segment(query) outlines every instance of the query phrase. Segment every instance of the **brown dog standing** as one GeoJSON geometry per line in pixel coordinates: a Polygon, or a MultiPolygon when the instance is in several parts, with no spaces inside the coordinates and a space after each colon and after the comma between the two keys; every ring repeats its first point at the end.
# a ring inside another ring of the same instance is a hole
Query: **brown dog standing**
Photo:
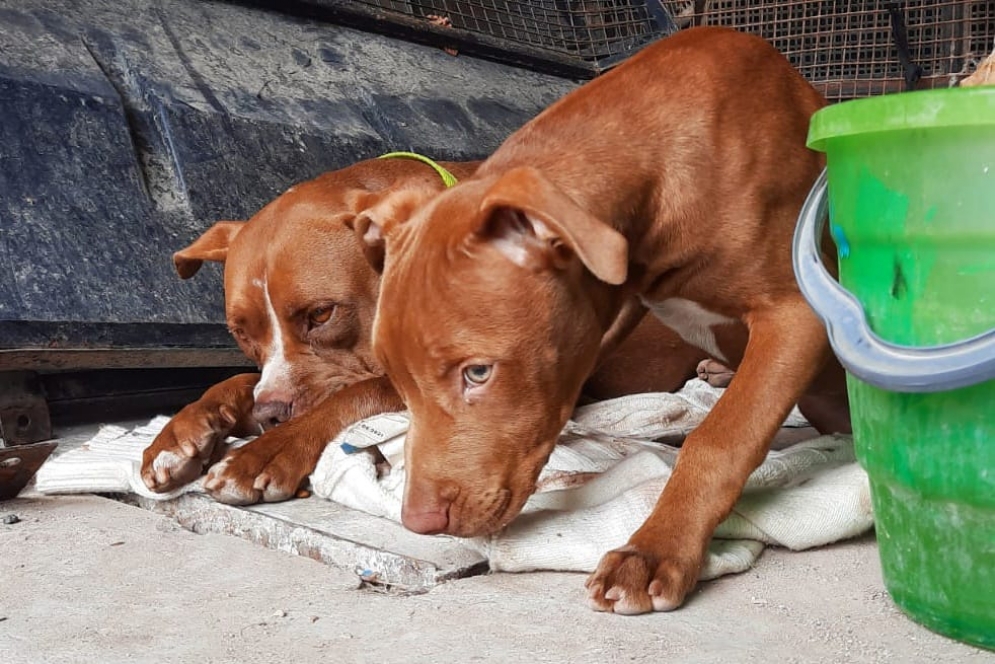
{"type": "MultiPolygon", "coordinates": [[[[147,487],[164,492],[198,478],[212,463],[205,487],[217,500],[237,504],[289,499],[313,470],[326,443],[347,426],[367,416],[404,409],[369,348],[380,277],[367,261],[380,264],[380,248],[367,252],[347,226],[360,212],[389,203],[391,215],[402,215],[444,189],[442,178],[427,165],[408,159],[374,159],[324,175],[291,188],[246,222],[221,221],[173,258],[180,276],[191,278],[205,261],[224,261],[226,313],[229,325],[242,350],[261,367],[261,373],[241,374],[216,385],[177,414],[144,453],[142,475],[147,487]],[[227,435],[246,436],[260,433],[260,422],[267,431],[215,464],[227,450],[222,443],[227,435]]],[[[657,322],[645,321],[589,380],[584,395],[595,399],[645,391],[672,391],[690,377],[703,354],[657,322]]],[[[457,178],[469,176],[478,163],[444,163],[457,178]]]]}
{"type": "Polygon", "coordinates": [[[629,614],[676,608],[695,584],[711,534],[737,501],[748,475],[764,458],[771,440],[796,401],[819,430],[849,430],[843,372],[831,357],[824,329],[799,292],[792,272],[790,243],[799,208],[822,166],[819,156],[804,147],[809,118],[825,102],[774,48],[759,38],[719,28],[695,28],[671,36],[560,100],[509,138],[472,178],[433,199],[407,223],[398,224],[388,215],[361,217],[356,226],[368,242],[386,236],[387,257],[374,331],[374,350],[413,415],[406,448],[407,484],[402,515],[405,525],[418,532],[474,536],[502,529],[523,507],[610,329],[629,327],[616,321],[621,308],[636,293],[656,315],[710,355],[739,368],[735,377],[708,417],[686,440],[671,478],[651,516],[623,547],[607,553],[587,583],[593,608],[629,614]]]}

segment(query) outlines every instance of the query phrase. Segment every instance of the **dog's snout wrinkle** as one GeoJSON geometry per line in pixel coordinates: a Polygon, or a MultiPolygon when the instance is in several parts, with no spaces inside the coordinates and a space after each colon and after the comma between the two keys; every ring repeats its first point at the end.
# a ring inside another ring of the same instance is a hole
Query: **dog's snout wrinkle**
{"type": "Polygon", "coordinates": [[[512,501],[512,490],[498,486],[474,497],[465,492],[461,494],[466,499],[454,502],[450,509],[448,533],[456,536],[469,537],[486,536],[502,530],[518,513],[518,509],[510,509],[512,501]]]}

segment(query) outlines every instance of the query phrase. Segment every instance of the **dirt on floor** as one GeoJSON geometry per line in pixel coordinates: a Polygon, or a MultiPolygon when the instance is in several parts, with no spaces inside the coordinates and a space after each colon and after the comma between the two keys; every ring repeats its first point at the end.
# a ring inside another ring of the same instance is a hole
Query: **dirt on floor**
{"type": "Polygon", "coordinates": [[[554,573],[494,574],[445,583],[422,595],[395,595],[361,587],[354,573],[222,535],[197,535],[144,510],[92,495],[20,499],[0,504],[0,515],[17,514],[19,523],[0,525],[0,651],[5,664],[108,662],[407,662],[723,662],[995,662],[995,655],[936,636],[905,618],[893,605],[883,587],[872,537],[803,553],[769,549],[753,571],[703,584],[684,608],[672,613],[631,618],[593,613],[584,604],[583,575],[554,573]]]}

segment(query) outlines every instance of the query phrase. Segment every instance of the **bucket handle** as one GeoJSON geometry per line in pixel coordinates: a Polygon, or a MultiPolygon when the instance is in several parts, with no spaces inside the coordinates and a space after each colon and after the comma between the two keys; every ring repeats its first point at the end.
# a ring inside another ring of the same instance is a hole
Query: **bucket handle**
{"type": "Polygon", "coordinates": [[[822,264],[819,243],[828,215],[826,170],[822,171],[802,207],[793,241],[793,262],[795,274],[802,293],[827,328],[830,344],[841,363],[852,375],[869,384],[892,392],[937,392],[969,386],[995,378],[995,329],[962,341],[923,348],[893,344],[882,339],[870,329],[859,301],[833,278],[822,264]]]}

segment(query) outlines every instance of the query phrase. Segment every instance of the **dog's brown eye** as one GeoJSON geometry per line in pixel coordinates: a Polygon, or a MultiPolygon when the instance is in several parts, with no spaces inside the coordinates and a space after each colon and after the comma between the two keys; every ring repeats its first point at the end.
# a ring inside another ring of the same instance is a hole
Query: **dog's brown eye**
{"type": "Polygon", "coordinates": [[[463,369],[463,376],[466,381],[473,385],[481,385],[487,382],[492,374],[492,365],[470,365],[463,369]]]}
{"type": "Polygon", "coordinates": [[[229,328],[230,333],[240,342],[247,342],[248,338],[246,334],[243,329],[239,327],[229,328]]]}
{"type": "Polygon", "coordinates": [[[309,320],[311,327],[313,327],[324,324],[330,320],[334,311],[334,307],[328,306],[330,307],[320,307],[313,310],[309,313],[309,320]]]}

